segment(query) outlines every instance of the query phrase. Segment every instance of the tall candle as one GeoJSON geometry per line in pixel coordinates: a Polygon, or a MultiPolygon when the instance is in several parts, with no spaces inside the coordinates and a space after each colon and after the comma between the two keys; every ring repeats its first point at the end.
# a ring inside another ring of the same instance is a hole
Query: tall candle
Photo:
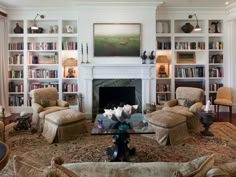
{"type": "Polygon", "coordinates": [[[86,43],[86,50],[88,56],[88,43],[86,43]]]}
{"type": "Polygon", "coordinates": [[[81,42],[81,53],[83,56],[83,44],[81,42]]]}

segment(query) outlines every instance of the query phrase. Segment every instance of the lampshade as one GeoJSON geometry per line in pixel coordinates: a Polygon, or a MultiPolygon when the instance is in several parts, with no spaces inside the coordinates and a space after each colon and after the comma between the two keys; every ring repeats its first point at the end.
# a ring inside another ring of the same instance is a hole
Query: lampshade
{"type": "Polygon", "coordinates": [[[165,55],[159,55],[157,58],[156,62],[159,63],[169,63],[169,60],[167,56],[165,55]]]}
{"type": "Polygon", "coordinates": [[[201,28],[198,23],[198,19],[196,14],[192,14],[194,15],[191,15],[188,16],[190,20],[193,16],[195,16],[196,20],[196,25],[194,29],[194,31],[201,31],[201,28]]]}
{"type": "Polygon", "coordinates": [[[63,65],[66,66],[77,66],[77,60],[74,58],[66,58],[68,59],[64,60],[63,65]]]}

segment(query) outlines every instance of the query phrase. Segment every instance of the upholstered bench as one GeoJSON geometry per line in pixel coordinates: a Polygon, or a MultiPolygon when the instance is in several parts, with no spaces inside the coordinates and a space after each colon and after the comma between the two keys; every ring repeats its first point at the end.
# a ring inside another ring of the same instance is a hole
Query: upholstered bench
{"type": "Polygon", "coordinates": [[[87,132],[85,116],[85,114],[73,109],[65,109],[67,110],[63,110],[51,113],[46,115],[42,134],[46,139],[49,143],[58,142],[73,139],[77,137],[81,134],[87,132]]]}
{"type": "Polygon", "coordinates": [[[181,143],[181,142],[189,137],[189,135],[186,123],[186,117],[178,114],[169,112],[163,110],[159,110],[146,115],[149,121],[156,133],[155,136],[156,141],[161,145],[165,145],[172,144],[170,145],[181,143]]]}

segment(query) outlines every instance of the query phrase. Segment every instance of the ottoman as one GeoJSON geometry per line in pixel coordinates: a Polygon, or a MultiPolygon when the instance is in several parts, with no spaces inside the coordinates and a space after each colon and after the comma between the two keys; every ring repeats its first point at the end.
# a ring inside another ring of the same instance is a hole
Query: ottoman
{"type": "Polygon", "coordinates": [[[155,138],[157,142],[161,145],[166,145],[170,144],[172,145],[180,143],[184,140],[190,137],[189,136],[189,135],[186,123],[186,117],[175,113],[169,112],[163,110],[159,110],[146,115],[147,119],[148,117],[149,122],[152,126],[155,131],[155,138]]]}
{"type": "Polygon", "coordinates": [[[43,132],[42,134],[49,143],[58,142],[73,139],[77,137],[82,134],[87,132],[86,122],[85,118],[85,114],[76,110],[72,109],[65,109],[67,110],[63,110],[51,113],[46,115],[44,123],[43,132]]]}

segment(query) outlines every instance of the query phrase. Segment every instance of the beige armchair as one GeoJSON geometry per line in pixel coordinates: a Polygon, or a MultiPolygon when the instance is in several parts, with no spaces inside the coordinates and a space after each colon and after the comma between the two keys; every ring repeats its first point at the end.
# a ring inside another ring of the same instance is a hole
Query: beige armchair
{"type": "Polygon", "coordinates": [[[178,87],[176,90],[176,99],[171,100],[165,103],[163,110],[175,113],[182,115],[186,117],[187,126],[189,130],[193,130],[198,128],[200,124],[200,121],[198,115],[198,111],[202,108],[203,104],[202,103],[204,96],[204,92],[202,89],[191,87],[178,87]]]}
{"type": "Polygon", "coordinates": [[[69,103],[65,101],[58,99],[58,96],[57,89],[53,87],[49,87],[47,88],[43,88],[35,89],[30,92],[30,96],[32,97],[32,106],[33,112],[32,123],[32,127],[37,129],[38,131],[42,132],[43,125],[45,116],[50,113],[66,109],[70,108],[69,107],[69,103]]]}

